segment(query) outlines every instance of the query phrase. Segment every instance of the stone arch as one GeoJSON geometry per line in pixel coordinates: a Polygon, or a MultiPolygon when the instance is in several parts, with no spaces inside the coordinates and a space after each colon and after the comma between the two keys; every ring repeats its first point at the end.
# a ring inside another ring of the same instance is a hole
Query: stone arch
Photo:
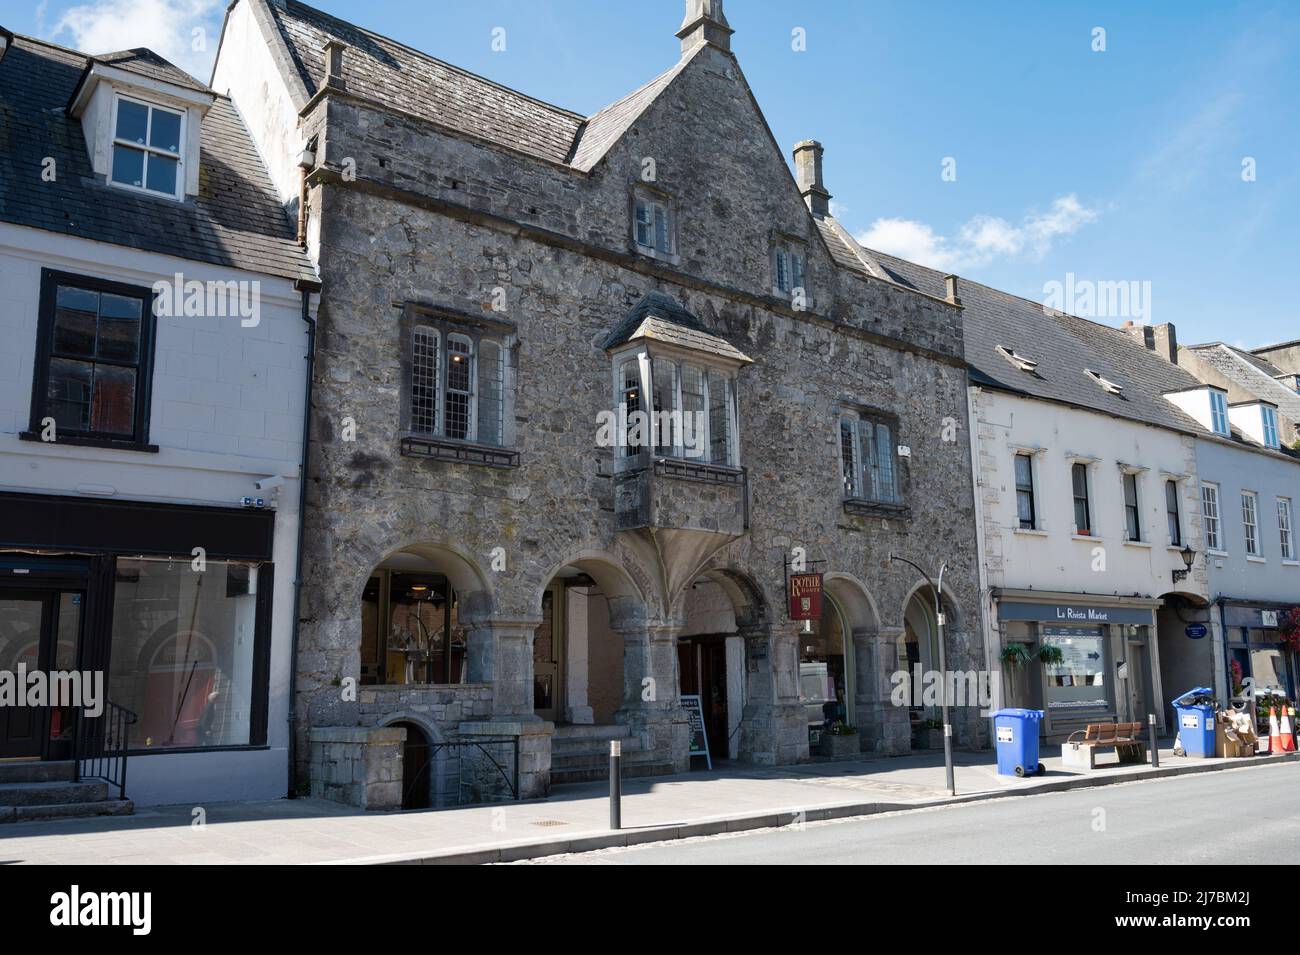
{"type": "Polygon", "coordinates": [[[878,631],[881,625],[881,618],[874,599],[865,584],[854,575],[843,572],[829,572],[824,575],[824,588],[834,599],[846,617],[848,625],[854,630],[871,630],[878,631]]]}
{"type": "MultiPolygon", "coordinates": [[[[945,628],[953,632],[963,632],[967,629],[965,613],[949,588],[942,591],[942,604],[945,615],[945,628]]],[[[929,582],[922,579],[915,582],[901,602],[899,619],[901,624],[913,599],[921,599],[925,601],[930,613],[933,614],[934,594],[929,582]]]]}
{"type": "Polygon", "coordinates": [[[738,631],[755,629],[763,626],[771,620],[770,601],[755,578],[741,569],[728,565],[713,567],[706,567],[688,581],[673,598],[671,604],[672,616],[680,617],[683,612],[686,595],[691,585],[700,578],[706,578],[719,586],[731,601],[738,631]]]}
{"type": "Polygon", "coordinates": [[[418,540],[383,551],[361,570],[359,579],[355,581],[352,591],[358,601],[375,569],[401,555],[411,555],[427,562],[433,570],[447,577],[451,585],[461,596],[466,616],[488,615],[496,609],[497,599],[490,578],[475,559],[455,545],[429,540],[418,540]]]}
{"type": "Polygon", "coordinates": [[[609,603],[611,627],[622,628],[644,624],[648,615],[647,598],[640,584],[621,560],[613,554],[598,550],[583,550],[568,559],[560,561],[550,568],[534,591],[531,607],[534,611],[540,609],[546,589],[558,574],[570,567],[578,569],[591,578],[609,603]]]}

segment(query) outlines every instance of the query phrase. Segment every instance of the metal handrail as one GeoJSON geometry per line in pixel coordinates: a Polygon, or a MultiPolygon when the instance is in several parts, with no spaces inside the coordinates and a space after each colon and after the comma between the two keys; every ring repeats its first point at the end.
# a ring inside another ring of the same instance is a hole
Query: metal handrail
{"type": "Polygon", "coordinates": [[[73,747],[74,775],[78,782],[84,777],[101,779],[118,789],[120,800],[125,798],[129,727],[138,721],[138,714],[110,701],[106,701],[103,714],[95,718],[86,717],[80,709],[75,722],[73,747]]]}

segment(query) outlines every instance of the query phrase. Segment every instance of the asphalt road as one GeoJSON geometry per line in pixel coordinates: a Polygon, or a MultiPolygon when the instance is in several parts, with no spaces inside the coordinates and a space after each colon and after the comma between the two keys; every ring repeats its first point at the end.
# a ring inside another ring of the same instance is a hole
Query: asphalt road
{"type": "Polygon", "coordinates": [[[1300,764],[1290,763],[1033,796],[1001,798],[979,803],[766,830],[539,859],[530,864],[679,865],[728,864],[994,864],[1027,862],[1053,864],[1224,864],[1248,860],[1254,865],[1294,862],[1300,855],[1300,764]]]}

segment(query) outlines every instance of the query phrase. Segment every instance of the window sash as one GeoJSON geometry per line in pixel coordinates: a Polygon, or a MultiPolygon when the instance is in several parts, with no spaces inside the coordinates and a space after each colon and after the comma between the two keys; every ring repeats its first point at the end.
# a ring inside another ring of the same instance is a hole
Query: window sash
{"type": "Polygon", "coordinates": [[[1272,408],[1262,407],[1263,429],[1263,433],[1266,445],[1270,447],[1275,447],[1279,444],[1276,415],[1272,408]]]}
{"type": "Polygon", "coordinates": [[[1210,396],[1212,416],[1212,428],[1217,434],[1225,435],[1230,433],[1226,402],[1226,398],[1221,392],[1211,391],[1210,396]]]}
{"type": "Polygon", "coordinates": [[[407,379],[407,429],[412,434],[502,447],[505,443],[504,432],[506,353],[503,341],[468,332],[453,325],[432,324],[426,322],[411,327],[409,342],[410,369],[407,379]]]}
{"type": "Polygon", "coordinates": [[[634,239],[638,245],[666,254],[671,254],[671,233],[668,207],[664,202],[637,196],[634,200],[634,239]]]}
{"type": "Polygon", "coordinates": [[[1036,529],[1036,515],[1032,460],[1030,454],[1016,454],[1014,464],[1017,499],[1017,515],[1021,529],[1036,529]]]}
{"type": "Polygon", "coordinates": [[[184,158],[186,133],[185,124],[187,116],[183,112],[118,95],[116,99],[112,118],[113,128],[112,147],[126,149],[142,153],[141,185],[114,177],[110,150],[109,181],[115,185],[152,194],[176,197],[184,192],[184,158]],[[123,102],[143,107],[147,112],[144,142],[119,137],[119,113],[123,102]],[[152,144],[154,117],[159,113],[174,116],[178,121],[178,149],[174,152],[152,144]],[[171,191],[157,189],[149,186],[149,171],[151,160],[155,157],[176,163],[176,185],[171,191]]]}
{"type": "Polygon", "coordinates": [[[1166,505],[1169,536],[1171,545],[1180,547],[1182,543],[1179,509],[1178,504],[1178,492],[1177,483],[1171,480],[1166,482],[1166,505]]]}
{"type": "Polygon", "coordinates": [[[1259,556],[1257,514],[1257,498],[1253,492],[1242,492],[1241,500],[1243,528],[1245,537],[1245,548],[1248,555],[1259,556]]]}
{"type": "Polygon", "coordinates": [[[1074,502],[1074,514],[1076,533],[1087,536],[1091,534],[1090,507],[1087,466],[1081,463],[1075,463],[1072,467],[1072,478],[1074,502]]]}
{"type": "Polygon", "coordinates": [[[1133,541],[1141,541],[1141,526],[1137,487],[1137,474],[1128,473],[1123,476],[1124,500],[1127,539],[1133,541]]]}
{"type": "Polygon", "coordinates": [[[631,457],[647,450],[660,457],[673,457],[730,467],[739,466],[735,378],[713,367],[660,356],[623,359],[619,366],[619,390],[629,426],[622,456],[631,457]],[[648,414],[642,446],[633,444],[635,425],[633,414],[642,410],[648,414]],[[648,407],[643,406],[642,393],[650,394],[648,407]]]}
{"type": "Polygon", "coordinates": [[[1286,498],[1278,498],[1277,505],[1281,558],[1282,560],[1295,560],[1292,534],[1291,513],[1291,500],[1286,498]]]}
{"type": "Polygon", "coordinates": [[[1206,532],[1206,546],[1208,550],[1221,550],[1219,510],[1218,501],[1218,489],[1216,485],[1204,484],[1202,488],[1202,508],[1206,532]]]}

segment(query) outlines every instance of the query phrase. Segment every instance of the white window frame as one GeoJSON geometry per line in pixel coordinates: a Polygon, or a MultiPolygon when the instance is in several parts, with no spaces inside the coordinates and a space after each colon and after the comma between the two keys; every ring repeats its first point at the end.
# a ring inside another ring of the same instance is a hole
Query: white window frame
{"type": "Polygon", "coordinates": [[[1276,502],[1278,519],[1281,560],[1288,562],[1295,562],[1295,550],[1291,500],[1289,497],[1277,497],[1276,502]]]}
{"type": "Polygon", "coordinates": [[[1223,539],[1221,515],[1221,498],[1219,485],[1211,482],[1201,482],[1202,514],[1205,528],[1206,548],[1209,553],[1227,554],[1223,539]]]}
{"type": "Polygon", "coordinates": [[[618,352],[613,355],[614,391],[620,408],[624,406],[628,392],[623,371],[628,362],[635,362],[639,372],[640,410],[653,416],[654,406],[655,365],[671,366],[674,381],[671,396],[672,407],[664,410],[682,410],[684,406],[682,388],[684,366],[691,366],[700,373],[703,392],[702,437],[692,428],[692,437],[700,442],[704,450],[701,456],[688,456],[684,441],[684,426],[674,427],[671,444],[659,449],[652,429],[644,445],[634,448],[626,444],[626,432],[621,439],[625,442],[617,457],[620,467],[632,467],[643,453],[651,458],[671,458],[713,467],[740,468],[736,369],[717,362],[708,361],[706,356],[685,356],[656,349],[618,352]],[[725,461],[712,461],[712,391],[717,376],[726,392],[724,412],[728,433],[725,461]]]}
{"type": "Polygon", "coordinates": [[[1241,512],[1246,556],[1251,557],[1258,557],[1262,556],[1260,547],[1258,495],[1255,491],[1242,490],[1241,495],[1241,512]]]}
{"type": "Polygon", "coordinates": [[[1225,436],[1230,435],[1230,428],[1226,393],[1210,388],[1209,396],[1211,415],[1211,425],[1214,433],[1225,436]]]}
{"type": "Polygon", "coordinates": [[[845,486],[845,499],[875,504],[900,505],[904,503],[900,460],[898,453],[899,437],[899,424],[894,416],[865,409],[841,408],[836,413],[836,441],[839,448],[840,470],[842,479],[845,471],[843,432],[845,425],[849,426],[851,436],[850,449],[853,459],[851,486],[845,486]],[[888,428],[890,436],[889,456],[891,487],[887,496],[866,494],[868,479],[868,467],[873,465],[866,458],[862,444],[862,431],[865,424],[871,424],[873,443],[877,440],[875,428],[882,425],[888,428]]]}
{"type": "Polygon", "coordinates": [[[110,146],[108,159],[107,182],[114,187],[180,201],[185,196],[188,111],[162,105],[137,97],[115,92],[110,120],[110,146]],[[178,152],[174,154],[148,144],[155,110],[178,116],[180,120],[178,152]],[[144,144],[118,138],[118,115],[121,102],[128,102],[148,109],[144,144]],[[144,154],[141,186],[116,180],[113,176],[114,153],[118,145],[144,154]],[[177,161],[176,189],[170,193],[147,188],[149,158],[153,154],[177,161]]]}

